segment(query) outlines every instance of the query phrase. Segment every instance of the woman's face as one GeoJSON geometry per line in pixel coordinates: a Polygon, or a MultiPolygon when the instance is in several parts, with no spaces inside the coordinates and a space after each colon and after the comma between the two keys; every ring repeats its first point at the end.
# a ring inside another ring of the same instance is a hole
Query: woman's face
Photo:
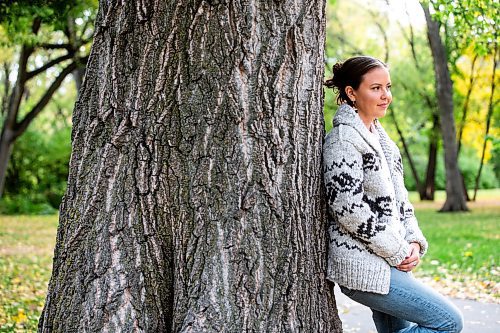
{"type": "Polygon", "coordinates": [[[355,91],[351,86],[346,87],[346,92],[350,99],[355,101],[355,105],[358,110],[359,116],[368,128],[375,118],[380,118],[384,116],[388,107],[392,100],[390,75],[388,70],[384,67],[376,67],[367,72],[362,78],[360,86],[355,91]]]}

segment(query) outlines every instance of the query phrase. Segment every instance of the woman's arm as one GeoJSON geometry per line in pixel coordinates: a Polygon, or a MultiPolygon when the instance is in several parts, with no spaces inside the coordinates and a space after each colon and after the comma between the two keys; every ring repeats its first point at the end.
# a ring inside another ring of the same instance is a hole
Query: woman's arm
{"type": "Polygon", "coordinates": [[[427,241],[419,227],[418,222],[415,216],[413,207],[408,198],[408,192],[404,185],[402,161],[400,153],[396,146],[395,157],[394,180],[397,199],[400,205],[400,214],[402,214],[402,222],[406,232],[405,239],[410,243],[418,243],[420,247],[420,258],[426,253],[428,246],[427,241]]]}

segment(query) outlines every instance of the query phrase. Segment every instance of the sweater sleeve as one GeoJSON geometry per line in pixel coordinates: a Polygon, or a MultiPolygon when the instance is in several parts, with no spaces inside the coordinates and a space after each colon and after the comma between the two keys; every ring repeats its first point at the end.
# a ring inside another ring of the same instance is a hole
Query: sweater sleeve
{"type": "Polygon", "coordinates": [[[323,156],[324,162],[324,179],[329,213],[333,216],[334,220],[342,226],[351,236],[367,246],[371,251],[384,258],[391,266],[396,266],[401,263],[410,252],[409,243],[401,236],[397,225],[400,220],[384,216],[380,217],[372,208],[369,201],[364,192],[364,187],[363,159],[362,155],[352,143],[344,141],[341,143],[337,142],[325,144],[323,156]]]}
{"type": "Polygon", "coordinates": [[[394,155],[395,157],[394,177],[397,178],[393,180],[396,184],[397,191],[396,192],[402,222],[406,231],[405,239],[410,243],[414,242],[419,244],[421,249],[420,252],[420,256],[424,256],[428,248],[428,243],[421,230],[419,227],[418,222],[415,216],[413,207],[409,200],[407,191],[404,184],[402,161],[399,150],[396,150],[394,155]]]}

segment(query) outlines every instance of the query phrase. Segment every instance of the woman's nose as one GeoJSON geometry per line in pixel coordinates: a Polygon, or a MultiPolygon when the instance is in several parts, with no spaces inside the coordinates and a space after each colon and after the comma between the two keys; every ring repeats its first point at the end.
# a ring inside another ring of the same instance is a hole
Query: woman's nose
{"type": "Polygon", "coordinates": [[[382,89],[382,93],[381,98],[384,99],[389,98],[391,95],[391,93],[389,89],[382,89]]]}

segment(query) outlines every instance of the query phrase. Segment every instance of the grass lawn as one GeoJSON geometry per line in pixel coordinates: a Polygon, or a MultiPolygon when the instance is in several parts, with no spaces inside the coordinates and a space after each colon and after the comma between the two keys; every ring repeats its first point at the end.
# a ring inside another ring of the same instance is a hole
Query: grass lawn
{"type": "Polygon", "coordinates": [[[54,216],[0,216],[0,332],[36,332],[39,316],[42,310],[52,266],[52,261],[58,217],[54,216]]]}
{"type": "Polygon", "coordinates": [[[488,207],[468,213],[457,214],[447,213],[438,213],[430,209],[417,210],[416,214],[423,232],[430,244],[428,252],[424,262],[424,267],[428,270],[439,267],[438,262],[468,272],[480,273],[486,277],[496,274],[491,272],[499,262],[500,236],[499,232],[500,206],[495,207],[488,207]]]}
{"type": "MultiPolygon", "coordinates": [[[[446,294],[457,297],[464,297],[500,303],[499,287],[500,283],[500,190],[479,191],[477,202],[468,204],[472,211],[465,213],[437,213],[444,200],[444,195],[438,192],[436,202],[419,202],[415,193],[411,193],[411,199],[415,203],[416,213],[420,225],[430,244],[429,251],[416,271],[416,275],[446,294]]],[[[0,332],[35,332],[44,301],[51,270],[53,251],[58,220],[57,216],[0,216],[0,332]]]]}
{"type": "Polygon", "coordinates": [[[478,191],[477,202],[467,203],[471,212],[459,213],[440,213],[436,211],[444,204],[445,195],[443,191],[437,193],[435,202],[418,202],[418,197],[416,193],[411,193],[410,198],[414,203],[420,226],[429,243],[429,250],[415,274],[447,295],[463,298],[468,298],[500,303],[500,228],[500,189],[478,191]]]}

